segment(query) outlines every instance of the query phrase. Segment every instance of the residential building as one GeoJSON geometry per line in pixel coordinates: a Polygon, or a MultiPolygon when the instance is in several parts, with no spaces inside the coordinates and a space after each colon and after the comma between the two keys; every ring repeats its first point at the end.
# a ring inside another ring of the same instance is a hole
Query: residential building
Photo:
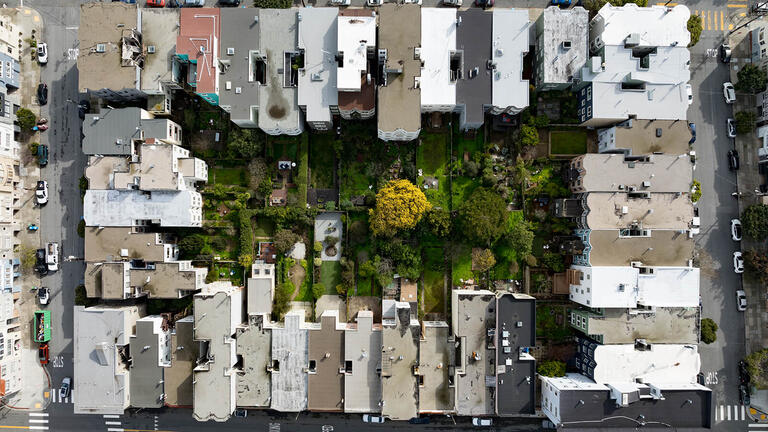
{"type": "Polygon", "coordinates": [[[338,61],[337,72],[338,107],[341,117],[347,120],[356,119],[368,119],[373,117],[376,107],[376,84],[375,80],[377,64],[376,51],[377,20],[375,11],[367,9],[346,9],[340,11],[337,20],[337,56],[338,61]]]}
{"type": "Polygon", "coordinates": [[[182,8],[179,21],[180,26],[176,44],[175,62],[179,69],[180,82],[183,83],[185,89],[198,95],[212,105],[219,105],[219,94],[220,74],[219,61],[220,56],[219,48],[221,21],[220,8],[182,8]]]}
{"type": "Polygon", "coordinates": [[[298,27],[298,47],[303,56],[303,64],[298,67],[298,104],[304,114],[307,124],[313,129],[319,131],[326,131],[331,129],[333,125],[333,114],[338,113],[338,99],[337,76],[338,65],[336,60],[338,28],[338,8],[328,7],[320,8],[305,8],[299,11],[300,16],[298,27]]]}
{"type": "Polygon", "coordinates": [[[137,408],[159,408],[164,406],[165,396],[165,370],[171,366],[171,336],[170,329],[161,316],[156,315],[144,317],[136,321],[135,334],[130,337],[131,350],[130,383],[131,406],[137,408]]]}
{"type": "Polygon", "coordinates": [[[535,63],[535,80],[537,90],[542,91],[567,89],[579,79],[581,70],[587,60],[588,48],[588,12],[580,6],[563,10],[557,6],[551,6],[546,8],[537,20],[535,26],[536,40],[535,63]]]}
{"type": "Polygon", "coordinates": [[[20,54],[20,50],[19,46],[21,41],[18,28],[13,23],[13,16],[9,15],[4,15],[0,20],[0,52],[8,56],[13,59],[18,63],[20,54]]]}
{"type": "Polygon", "coordinates": [[[639,156],[631,156],[620,154],[585,154],[572,159],[567,174],[566,179],[572,193],[595,192],[621,192],[645,194],[664,192],[675,193],[689,192],[693,181],[693,161],[685,155],[655,154],[639,156]]]}
{"type": "Polygon", "coordinates": [[[652,307],[648,309],[574,309],[569,311],[569,322],[572,327],[580,331],[591,339],[601,344],[633,344],[638,339],[642,339],[652,344],[697,344],[699,340],[699,331],[698,326],[699,312],[697,307],[652,307]]]}
{"type": "Polygon", "coordinates": [[[573,234],[579,239],[580,247],[564,251],[573,255],[573,263],[580,266],[607,267],[620,267],[634,265],[639,265],[649,267],[663,266],[678,267],[691,267],[691,262],[693,258],[694,240],[692,235],[672,230],[656,230],[637,228],[630,228],[625,230],[601,230],[577,229],[573,234]]]}
{"type": "Polygon", "coordinates": [[[309,330],[309,341],[308,354],[309,358],[308,377],[308,403],[307,408],[312,411],[331,412],[342,412],[344,408],[344,379],[345,368],[344,353],[345,323],[339,322],[339,313],[335,310],[325,310],[320,317],[320,325],[309,330]]]}
{"type": "Polygon", "coordinates": [[[258,128],[259,104],[259,88],[263,85],[267,85],[265,73],[265,63],[266,51],[261,52],[260,35],[261,22],[260,17],[261,8],[254,8],[245,13],[240,8],[220,8],[220,14],[222,23],[220,48],[221,52],[220,65],[220,79],[225,84],[219,95],[219,106],[229,113],[231,121],[242,128],[258,128]]]}
{"type": "Polygon", "coordinates": [[[496,298],[493,292],[485,290],[461,290],[453,289],[452,294],[451,312],[452,316],[452,329],[456,345],[455,374],[454,378],[455,392],[455,406],[456,414],[462,416],[492,416],[495,412],[494,388],[486,384],[486,378],[495,375],[495,363],[496,298]]]}
{"type": "Polygon", "coordinates": [[[194,296],[194,339],[199,345],[199,355],[196,366],[193,371],[193,417],[199,421],[213,420],[220,422],[228,420],[235,409],[237,392],[236,343],[234,336],[237,328],[243,321],[243,307],[242,288],[233,286],[228,282],[215,282],[204,291],[194,296]]]}
{"type": "Polygon", "coordinates": [[[298,65],[301,57],[298,48],[298,9],[261,9],[259,13],[260,21],[259,30],[260,52],[267,54],[265,60],[265,78],[263,85],[259,86],[259,102],[258,125],[265,133],[272,135],[300,135],[303,131],[303,115],[297,103],[298,83],[298,65]]]}
{"type": "Polygon", "coordinates": [[[107,156],[130,156],[136,154],[136,148],[145,142],[158,141],[168,144],[181,145],[182,137],[182,130],[180,126],[171,120],[157,118],[151,113],[140,108],[129,107],[117,109],[105,109],[98,113],[86,114],[83,124],[83,140],[82,144],[83,152],[88,155],[107,156]]]}
{"type": "Polygon", "coordinates": [[[755,98],[756,104],[756,124],[761,127],[765,125],[768,120],[768,91],[763,91],[765,92],[758,93],[755,98]]]}
{"type": "MultiPolygon", "coordinates": [[[[20,293],[5,285],[0,288],[0,397],[8,397],[22,389],[23,380],[22,365],[22,341],[21,322],[17,302],[20,297],[20,293]]],[[[5,268],[2,273],[5,274],[5,268]]]]}
{"type": "Polygon", "coordinates": [[[271,314],[275,288],[275,268],[274,264],[268,264],[262,261],[256,261],[251,266],[251,273],[246,282],[247,294],[247,306],[246,311],[249,316],[254,315],[271,314]]]}
{"type": "Polygon", "coordinates": [[[591,266],[573,265],[568,271],[570,290],[569,298],[575,302],[591,308],[639,308],[646,309],[656,307],[699,307],[699,283],[700,269],[691,266],[669,267],[639,265],[619,266],[591,266]]]}
{"type": "Polygon", "coordinates": [[[688,153],[690,149],[691,131],[686,122],[663,120],[638,120],[630,119],[616,125],[597,130],[598,153],[616,153],[628,155],[643,155],[665,153],[663,154],[678,155],[688,153]]]}
{"type": "Polygon", "coordinates": [[[535,413],[536,398],[535,393],[536,362],[531,352],[535,345],[536,333],[536,313],[535,298],[524,294],[510,293],[505,293],[497,297],[495,341],[496,345],[495,378],[496,389],[495,404],[495,413],[499,416],[517,416],[523,414],[531,415],[535,413]]]}
{"type": "Polygon", "coordinates": [[[175,238],[168,234],[144,232],[137,232],[129,227],[85,227],[85,262],[105,262],[126,261],[137,259],[149,262],[172,262],[177,260],[179,253],[175,238]]]}
{"type": "MultiPolygon", "coordinates": [[[[147,110],[156,115],[170,115],[172,106],[172,94],[173,90],[182,88],[180,83],[179,69],[175,63],[175,54],[179,31],[180,13],[178,9],[170,8],[140,8],[139,16],[141,20],[141,32],[144,54],[138,87],[147,97],[147,110]]],[[[101,80],[102,76],[95,79],[101,80]]]]}
{"type": "Polygon", "coordinates": [[[194,402],[193,391],[193,370],[197,362],[199,344],[194,341],[194,315],[189,315],[176,321],[171,331],[171,367],[164,369],[165,405],[171,407],[192,407],[194,402]]]}
{"type": "Polygon", "coordinates": [[[635,229],[666,230],[686,231],[693,228],[697,228],[700,222],[695,214],[694,207],[688,192],[671,193],[633,192],[624,193],[620,192],[606,193],[580,193],[577,198],[568,199],[570,205],[562,206],[568,211],[559,215],[570,216],[577,224],[577,228],[585,230],[618,230],[625,231],[635,229]]]}
{"type": "Polygon", "coordinates": [[[454,364],[454,348],[453,339],[449,335],[449,328],[447,323],[442,321],[422,321],[422,329],[419,344],[419,359],[417,368],[418,378],[418,409],[420,414],[449,414],[455,412],[455,389],[451,385],[452,377],[449,371],[454,364]]]}
{"type": "Polygon", "coordinates": [[[686,5],[640,7],[634,4],[629,4],[619,7],[606,4],[590,22],[590,57],[581,73],[582,82],[578,89],[578,114],[583,126],[606,126],[629,119],[686,120],[688,106],[687,85],[690,79],[690,53],[687,47],[690,42],[690,36],[686,25],[691,12],[686,5]]]}
{"type": "MultiPolygon", "coordinates": [[[[529,81],[523,78],[523,60],[529,49],[530,43],[530,29],[529,12],[525,9],[493,9],[492,30],[492,42],[487,67],[491,76],[491,96],[489,114],[498,115],[503,113],[514,115],[519,113],[529,105],[529,81]]],[[[478,66],[477,75],[483,66],[478,66]]]]}
{"type": "Polygon", "coordinates": [[[750,26],[749,39],[748,39],[751,52],[751,64],[768,72],[768,52],[766,49],[766,24],[759,20],[756,25],[750,26]]]}
{"type": "Polygon", "coordinates": [[[713,425],[713,401],[712,390],[697,383],[670,384],[665,382],[656,382],[596,383],[578,374],[568,374],[564,377],[549,377],[539,376],[541,380],[542,398],[541,407],[544,414],[560,429],[594,429],[598,424],[600,429],[607,428],[621,430],[628,428],[637,428],[640,423],[648,425],[661,424],[680,430],[691,430],[710,429],[713,425]]]}
{"type": "Polygon", "coordinates": [[[419,57],[421,38],[421,7],[416,4],[399,4],[387,3],[379,7],[379,34],[378,57],[380,76],[378,95],[378,138],[387,141],[410,141],[417,138],[421,129],[420,88],[421,61],[419,57]]]}
{"type": "Polygon", "coordinates": [[[237,328],[236,339],[237,349],[236,347],[237,356],[242,359],[237,375],[237,407],[269,408],[271,399],[271,375],[268,369],[271,367],[271,325],[267,314],[255,315],[249,313],[246,324],[237,328]]]}
{"type": "Polygon", "coordinates": [[[381,378],[382,397],[381,402],[381,411],[383,416],[392,420],[407,420],[418,415],[418,374],[420,327],[418,320],[411,313],[410,304],[397,301],[394,314],[382,314],[382,338],[381,353],[382,357],[381,378]]]}
{"type": "Polygon", "coordinates": [[[131,403],[130,366],[130,336],[134,334],[137,320],[143,315],[143,310],[136,306],[113,307],[109,306],[97,306],[86,308],[82,306],[74,306],[74,364],[72,388],[76,389],[77,395],[74,401],[74,414],[122,415],[131,403]]]}
{"type": "Polygon", "coordinates": [[[461,69],[460,61],[462,53],[457,50],[456,41],[458,25],[457,20],[457,9],[451,8],[421,8],[421,41],[419,55],[422,64],[420,74],[421,112],[451,112],[456,109],[457,83],[461,69]]]}
{"type": "Polygon", "coordinates": [[[84,218],[87,226],[122,227],[139,227],[155,225],[161,227],[202,227],[202,197],[199,192],[188,190],[169,192],[158,191],[150,192],[131,190],[87,190],[84,199],[84,218]]]}
{"type": "Polygon", "coordinates": [[[304,322],[304,310],[294,310],[285,315],[283,325],[277,324],[272,328],[272,359],[270,368],[271,376],[271,408],[278,411],[291,412],[299,412],[307,409],[308,397],[308,330],[309,326],[304,322]]]}
{"type": "Polygon", "coordinates": [[[354,323],[350,323],[344,333],[344,413],[381,413],[382,387],[381,371],[382,367],[382,326],[374,323],[373,311],[359,311],[354,323]]]}

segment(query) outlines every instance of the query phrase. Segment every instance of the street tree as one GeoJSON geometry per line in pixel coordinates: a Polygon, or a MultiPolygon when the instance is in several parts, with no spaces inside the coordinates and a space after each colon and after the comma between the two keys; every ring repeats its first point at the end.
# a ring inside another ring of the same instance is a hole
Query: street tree
{"type": "Polygon", "coordinates": [[[751,63],[747,63],[738,71],[737,76],[738,80],[734,87],[737,90],[753,94],[761,92],[766,89],[766,84],[768,81],[768,77],[763,69],[751,63]]]}
{"type": "Polygon", "coordinates": [[[30,110],[26,108],[19,108],[16,113],[17,122],[22,132],[26,132],[29,131],[36,125],[37,119],[36,115],[30,110]]]}
{"type": "Polygon", "coordinates": [[[759,279],[761,283],[765,284],[768,280],[768,257],[765,253],[760,253],[753,249],[748,249],[744,254],[745,267],[748,273],[751,274],[759,279]]]}
{"type": "Polygon", "coordinates": [[[695,14],[691,15],[687,23],[687,28],[690,34],[690,42],[688,46],[690,48],[697,44],[700,38],[701,34],[703,30],[702,20],[701,16],[695,14]]]}
{"type": "Polygon", "coordinates": [[[741,220],[745,234],[755,240],[761,241],[768,237],[768,205],[760,204],[754,204],[746,208],[742,213],[741,220]]]}

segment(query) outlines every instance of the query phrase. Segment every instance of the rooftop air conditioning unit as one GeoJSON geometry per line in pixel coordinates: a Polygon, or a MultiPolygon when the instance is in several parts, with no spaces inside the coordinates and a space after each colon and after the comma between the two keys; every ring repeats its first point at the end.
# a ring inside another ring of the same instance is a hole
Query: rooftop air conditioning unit
{"type": "Polygon", "coordinates": [[[235,49],[232,47],[228,47],[227,50],[227,55],[234,55],[235,53],[235,49]]]}
{"type": "Polygon", "coordinates": [[[150,54],[154,54],[156,51],[156,47],[153,45],[149,45],[147,48],[147,53],[150,54]]]}
{"type": "Polygon", "coordinates": [[[643,180],[642,185],[645,188],[649,188],[651,186],[651,182],[649,181],[644,181],[643,180]]]}
{"type": "Polygon", "coordinates": [[[106,51],[106,44],[104,43],[98,43],[96,46],[96,52],[99,53],[105,53],[106,51]]]}

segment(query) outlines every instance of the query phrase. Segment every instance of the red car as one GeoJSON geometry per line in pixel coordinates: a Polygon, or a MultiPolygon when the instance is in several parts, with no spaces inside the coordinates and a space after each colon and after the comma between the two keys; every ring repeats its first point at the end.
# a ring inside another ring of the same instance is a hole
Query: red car
{"type": "Polygon", "coordinates": [[[49,363],[49,348],[47,343],[42,343],[39,347],[38,354],[39,360],[42,365],[45,365],[49,363]]]}
{"type": "Polygon", "coordinates": [[[146,5],[148,7],[164,7],[167,5],[166,4],[165,0],[147,0],[146,5]]]}

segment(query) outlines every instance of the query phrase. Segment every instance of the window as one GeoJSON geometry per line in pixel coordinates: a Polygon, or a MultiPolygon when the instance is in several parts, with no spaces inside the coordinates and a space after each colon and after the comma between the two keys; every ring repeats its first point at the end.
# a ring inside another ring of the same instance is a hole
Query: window
{"type": "Polygon", "coordinates": [[[309,372],[311,373],[315,373],[316,371],[316,360],[310,360],[309,363],[309,372]]]}

